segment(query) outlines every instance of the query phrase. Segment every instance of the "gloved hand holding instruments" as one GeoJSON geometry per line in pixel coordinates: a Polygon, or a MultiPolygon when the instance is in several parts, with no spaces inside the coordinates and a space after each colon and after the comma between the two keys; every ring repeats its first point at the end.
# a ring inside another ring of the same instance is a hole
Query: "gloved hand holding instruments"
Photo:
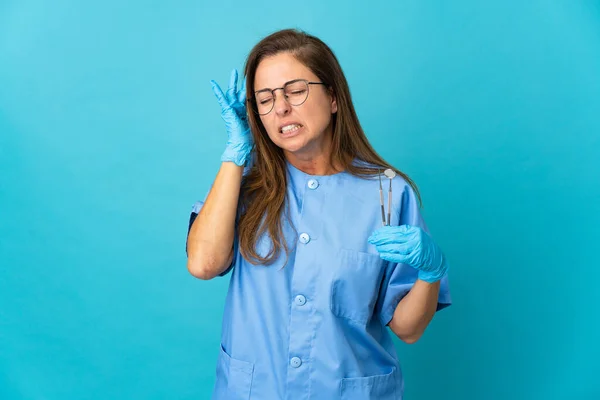
{"type": "Polygon", "coordinates": [[[246,112],[246,89],[245,78],[243,81],[240,89],[237,91],[238,72],[235,68],[231,73],[229,87],[224,95],[218,84],[213,80],[211,80],[212,89],[219,102],[222,110],[221,117],[225,121],[228,138],[225,150],[221,157],[221,161],[230,161],[239,166],[244,166],[250,158],[251,152],[254,144],[252,135],[248,124],[246,112]]]}
{"type": "Polygon", "coordinates": [[[385,219],[385,215],[381,181],[380,177],[380,198],[383,222],[383,227],[373,232],[367,241],[375,246],[382,259],[393,262],[406,264],[418,270],[418,279],[431,283],[438,281],[444,277],[448,270],[448,264],[446,258],[441,250],[429,235],[421,228],[409,225],[389,226],[390,220],[392,188],[391,181],[396,175],[393,170],[389,169],[384,172],[386,177],[390,178],[390,185],[388,195],[388,202],[389,206],[387,223],[385,219]]]}

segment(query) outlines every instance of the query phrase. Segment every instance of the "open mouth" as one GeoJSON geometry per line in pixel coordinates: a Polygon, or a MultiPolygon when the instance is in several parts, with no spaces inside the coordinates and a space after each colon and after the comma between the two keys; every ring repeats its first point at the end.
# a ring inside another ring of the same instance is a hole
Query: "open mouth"
{"type": "Polygon", "coordinates": [[[300,124],[291,124],[285,126],[280,129],[280,133],[285,134],[290,134],[295,132],[299,130],[303,126],[300,124]]]}

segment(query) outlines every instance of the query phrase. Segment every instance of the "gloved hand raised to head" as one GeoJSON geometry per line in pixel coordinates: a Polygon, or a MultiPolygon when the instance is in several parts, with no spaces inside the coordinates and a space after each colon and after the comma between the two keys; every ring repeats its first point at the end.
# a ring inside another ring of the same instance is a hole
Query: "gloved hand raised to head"
{"type": "Polygon", "coordinates": [[[230,161],[239,166],[244,166],[250,158],[251,152],[254,144],[251,132],[248,124],[246,110],[246,91],[245,78],[243,81],[240,89],[237,90],[238,71],[234,69],[231,74],[229,87],[224,94],[218,84],[213,80],[211,80],[212,89],[219,102],[222,110],[221,113],[222,119],[225,121],[228,138],[225,150],[221,157],[221,161],[230,161]]]}
{"type": "Polygon", "coordinates": [[[408,225],[402,225],[398,226],[385,226],[373,232],[368,239],[369,243],[374,244],[382,259],[393,262],[407,264],[418,270],[418,278],[424,281],[431,283],[435,282],[441,279],[446,275],[448,268],[448,263],[442,251],[427,233],[420,228],[408,225]]]}

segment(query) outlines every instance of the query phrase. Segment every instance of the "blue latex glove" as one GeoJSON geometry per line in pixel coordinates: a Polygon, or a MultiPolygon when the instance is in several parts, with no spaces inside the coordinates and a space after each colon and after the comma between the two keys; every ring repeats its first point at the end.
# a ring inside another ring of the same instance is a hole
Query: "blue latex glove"
{"type": "Polygon", "coordinates": [[[440,248],[436,245],[430,236],[421,228],[407,225],[402,225],[398,226],[385,226],[373,232],[368,239],[369,243],[374,244],[382,259],[393,262],[407,264],[418,270],[418,278],[431,283],[438,281],[447,273],[448,268],[448,264],[444,255],[440,248]]]}
{"type": "Polygon", "coordinates": [[[234,69],[231,74],[229,87],[225,94],[214,80],[210,81],[214,93],[217,98],[222,109],[221,115],[223,120],[225,121],[228,138],[225,150],[221,157],[221,161],[231,161],[240,166],[244,166],[250,157],[253,146],[253,138],[248,124],[246,110],[246,93],[245,80],[244,78],[239,92],[237,89],[238,71],[234,69]]]}

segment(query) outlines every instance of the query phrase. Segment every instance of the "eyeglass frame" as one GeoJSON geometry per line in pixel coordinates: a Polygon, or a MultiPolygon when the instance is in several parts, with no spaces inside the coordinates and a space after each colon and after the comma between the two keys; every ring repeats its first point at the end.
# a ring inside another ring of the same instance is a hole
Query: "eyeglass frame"
{"type": "Polygon", "coordinates": [[[328,86],[325,82],[313,82],[306,79],[299,78],[284,83],[282,87],[271,89],[267,88],[259,90],[254,92],[254,97],[246,100],[254,104],[256,108],[253,108],[256,114],[263,116],[269,114],[274,108],[276,98],[275,93],[276,90],[284,90],[284,98],[286,102],[292,106],[300,106],[306,102],[310,93],[310,85],[314,84],[318,84],[328,86]],[[285,87],[290,84],[300,81],[306,82],[307,88],[307,93],[306,97],[302,103],[294,105],[290,103],[285,94],[285,87]],[[271,92],[273,99],[273,103],[271,109],[266,113],[262,114],[258,112],[258,105],[256,101],[256,93],[271,92]]]}

